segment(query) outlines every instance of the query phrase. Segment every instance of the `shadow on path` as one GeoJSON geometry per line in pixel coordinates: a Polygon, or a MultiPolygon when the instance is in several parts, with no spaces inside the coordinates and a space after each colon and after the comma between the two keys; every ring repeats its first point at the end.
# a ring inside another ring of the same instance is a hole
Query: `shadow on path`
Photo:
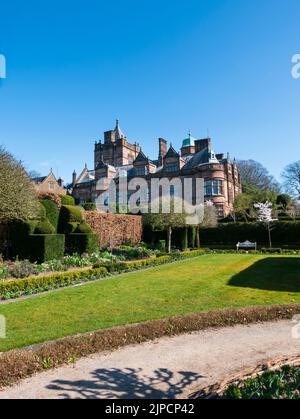
{"type": "Polygon", "coordinates": [[[142,369],[131,369],[99,369],[92,372],[90,380],[72,381],[57,380],[48,385],[47,389],[59,392],[59,397],[70,398],[77,398],[94,399],[98,398],[129,399],[138,399],[142,398],[149,399],[174,399],[184,391],[189,386],[201,378],[203,378],[198,374],[191,372],[180,372],[174,373],[166,369],[159,369],[153,372],[152,377],[147,377],[143,376],[142,369]]]}

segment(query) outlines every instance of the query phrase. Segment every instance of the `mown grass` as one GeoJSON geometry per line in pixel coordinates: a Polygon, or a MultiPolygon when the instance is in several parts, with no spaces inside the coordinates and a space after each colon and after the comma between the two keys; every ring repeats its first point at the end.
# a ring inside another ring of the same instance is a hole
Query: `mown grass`
{"type": "Polygon", "coordinates": [[[209,255],[164,266],[121,276],[104,281],[75,288],[58,291],[23,301],[0,305],[0,313],[7,318],[7,338],[0,341],[0,351],[5,351],[80,333],[150,320],[232,307],[262,306],[276,304],[300,303],[300,257],[275,257],[255,255],[209,255]]]}

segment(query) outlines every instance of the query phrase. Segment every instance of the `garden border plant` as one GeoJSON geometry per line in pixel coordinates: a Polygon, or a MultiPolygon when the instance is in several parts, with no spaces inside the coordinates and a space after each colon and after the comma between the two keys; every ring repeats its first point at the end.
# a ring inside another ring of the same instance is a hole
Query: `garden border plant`
{"type": "Polygon", "coordinates": [[[0,355],[0,388],[15,384],[20,380],[31,376],[36,373],[68,364],[74,363],[77,359],[100,352],[116,350],[134,344],[139,344],[167,336],[175,336],[185,333],[190,333],[211,328],[231,327],[240,324],[244,325],[279,320],[288,320],[300,312],[300,303],[290,305],[276,305],[268,307],[256,307],[237,309],[229,309],[199,313],[160,320],[154,320],[138,324],[106,329],[49,342],[31,348],[10,351],[0,355]]]}
{"type": "MultiPolygon", "coordinates": [[[[206,249],[199,249],[197,250],[175,253],[168,255],[164,255],[156,258],[152,258],[127,262],[97,262],[91,269],[70,271],[62,273],[57,273],[52,275],[38,276],[20,279],[11,280],[0,283],[0,300],[8,300],[18,298],[27,295],[32,295],[56,289],[94,281],[110,276],[149,268],[184,260],[211,254],[265,254],[270,252],[246,251],[242,251],[236,252],[223,250],[217,251],[206,249]]],[[[299,252],[283,251],[279,254],[290,254],[292,255],[299,254],[299,252]]]]}

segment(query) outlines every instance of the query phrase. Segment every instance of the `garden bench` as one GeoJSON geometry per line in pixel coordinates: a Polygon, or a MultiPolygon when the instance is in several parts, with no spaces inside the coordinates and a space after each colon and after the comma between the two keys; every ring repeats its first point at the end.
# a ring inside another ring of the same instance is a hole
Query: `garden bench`
{"type": "Polygon", "coordinates": [[[256,252],[257,248],[257,244],[255,241],[254,243],[249,241],[244,241],[246,242],[239,242],[237,245],[237,251],[239,251],[241,249],[252,249],[254,248],[256,252]]]}

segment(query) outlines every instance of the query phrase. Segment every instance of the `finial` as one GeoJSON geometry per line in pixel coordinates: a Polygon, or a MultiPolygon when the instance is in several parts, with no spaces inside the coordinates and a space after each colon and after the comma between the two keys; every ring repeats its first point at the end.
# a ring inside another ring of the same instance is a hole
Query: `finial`
{"type": "Polygon", "coordinates": [[[116,119],[116,127],[119,127],[119,119],[116,119]]]}

